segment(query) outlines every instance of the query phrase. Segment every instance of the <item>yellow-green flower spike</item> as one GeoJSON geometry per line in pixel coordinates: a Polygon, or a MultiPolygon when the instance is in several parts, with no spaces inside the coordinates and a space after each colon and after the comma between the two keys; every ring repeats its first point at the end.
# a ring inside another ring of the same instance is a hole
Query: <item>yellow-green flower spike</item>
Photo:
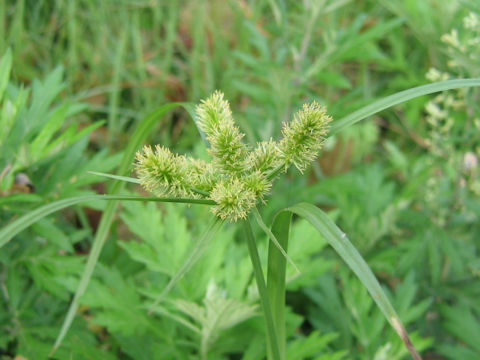
{"type": "Polygon", "coordinates": [[[216,91],[214,94],[200,104],[196,109],[198,120],[198,124],[201,130],[205,132],[206,137],[210,144],[209,152],[212,156],[214,165],[222,172],[229,174],[239,174],[246,170],[246,157],[248,152],[248,148],[242,141],[244,135],[235,124],[230,109],[228,101],[224,100],[222,92],[216,91]]]}
{"type": "Polygon", "coordinates": [[[260,170],[256,170],[241,178],[242,182],[244,183],[246,188],[254,193],[256,198],[262,201],[264,197],[270,190],[273,184],[267,178],[260,170]]]}
{"type": "Polygon", "coordinates": [[[326,136],[331,119],[326,113],[325,109],[316,102],[305,106],[296,113],[292,122],[285,124],[282,130],[283,139],[278,142],[271,140],[258,143],[255,149],[249,152],[249,147],[242,142],[243,135],[234,123],[228,102],[224,99],[223,94],[217,91],[197,107],[198,125],[205,134],[211,145],[209,151],[213,158],[211,163],[171,153],[169,149],[157,145],[154,150],[148,146],[143,149],[143,153],[137,153],[135,168],[139,178],[145,189],[159,196],[168,196],[212,199],[216,204],[212,208],[213,213],[219,217],[233,222],[245,218],[258,201],[263,201],[271,188],[273,178],[282,170],[286,171],[291,164],[295,165],[302,173],[311,161],[315,160],[326,136]]]}
{"type": "Polygon", "coordinates": [[[190,177],[191,175],[190,182],[194,188],[208,193],[212,190],[216,183],[218,179],[217,173],[214,168],[212,164],[207,162],[203,160],[187,157],[186,167],[188,173],[190,177]]]}
{"type": "Polygon", "coordinates": [[[212,207],[213,213],[223,219],[227,219],[231,221],[235,222],[239,219],[245,219],[250,211],[256,204],[256,197],[253,191],[249,190],[246,186],[244,182],[237,178],[231,178],[218,182],[217,184],[210,194],[210,198],[218,204],[212,207]]]}
{"type": "Polygon", "coordinates": [[[260,171],[265,174],[270,172],[276,169],[281,163],[280,155],[280,151],[276,142],[271,139],[268,141],[258,143],[256,148],[251,152],[249,154],[247,162],[249,167],[260,171]]]}
{"type": "Polygon", "coordinates": [[[292,164],[296,166],[302,173],[306,168],[318,155],[319,150],[321,149],[332,119],[326,113],[326,109],[316,102],[303,105],[302,109],[295,114],[292,122],[284,124],[282,131],[283,137],[279,144],[281,155],[285,165],[285,170],[292,164]]]}
{"type": "Polygon", "coordinates": [[[187,170],[186,161],[186,157],[173,154],[168,148],[156,145],[154,150],[149,146],[145,146],[142,153],[138,152],[136,155],[136,172],[140,180],[143,187],[147,190],[159,196],[192,197],[198,197],[192,190],[192,184],[189,180],[191,177],[187,170]]]}

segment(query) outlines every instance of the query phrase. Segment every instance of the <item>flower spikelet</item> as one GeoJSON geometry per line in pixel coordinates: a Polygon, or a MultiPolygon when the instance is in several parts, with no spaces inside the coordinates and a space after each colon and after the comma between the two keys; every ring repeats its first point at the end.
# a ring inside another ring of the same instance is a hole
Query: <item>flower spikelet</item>
{"type": "Polygon", "coordinates": [[[244,183],[246,188],[254,194],[257,199],[263,200],[264,196],[271,190],[272,184],[267,178],[263,172],[257,170],[250,173],[242,178],[242,182],[244,183]]]}
{"type": "Polygon", "coordinates": [[[188,170],[188,174],[191,176],[190,181],[195,188],[206,192],[210,192],[216,184],[218,177],[212,164],[200,159],[188,157],[186,165],[188,170]]]}
{"type": "Polygon", "coordinates": [[[137,175],[143,187],[158,196],[201,198],[213,200],[212,212],[222,219],[234,222],[245,218],[258,201],[263,202],[271,188],[273,179],[283,170],[287,170],[290,165],[295,165],[302,173],[311,161],[315,160],[326,136],[331,119],[322,106],[315,102],[306,105],[294,115],[293,121],[284,125],[282,130],[283,138],[279,141],[270,140],[260,143],[252,150],[242,142],[244,135],[235,124],[229,106],[222,93],[217,91],[196,108],[199,128],[205,133],[210,145],[209,152],[213,158],[211,162],[174,154],[168,149],[158,145],[153,148],[146,146],[143,151],[137,153],[135,166],[137,175]]]}
{"type": "Polygon", "coordinates": [[[271,139],[270,140],[258,143],[256,148],[251,152],[249,154],[247,162],[249,167],[258,170],[264,174],[269,172],[277,168],[281,164],[280,153],[277,143],[271,139]]]}
{"type": "Polygon", "coordinates": [[[215,91],[209,98],[201,101],[201,104],[196,107],[197,121],[198,125],[202,131],[204,131],[207,136],[213,135],[221,124],[234,124],[234,122],[228,101],[224,99],[223,93],[219,91],[215,91]]]}
{"type": "Polygon", "coordinates": [[[235,222],[239,219],[245,219],[251,209],[255,206],[256,198],[254,192],[247,188],[244,182],[237,178],[229,178],[218,182],[210,194],[210,198],[218,204],[212,207],[213,213],[223,219],[227,219],[235,222]]]}
{"type": "Polygon", "coordinates": [[[222,172],[229,174],[238,174],[246,170],[246,156],[249,148],[241,141],[244,135],[235,124],[230,109],[228,101],[224,100],[222,92],[216,91],[214,94],[200,104],[196,109],[200,129],[205,132],[206,137],[210,144],[209,152],[212,156],[214,165],[222,172]]]}
{"type": "Polygon", "coordinates": [[[302,109],[295,114],[292,122],[284,124],[282,131],[283,137],[279,144],[282,159],[285,165],[285,172],[291,164],[295,165],[300,172],[304,171],[310,162],[312,162],[318,155],[318,151],[322,148],[324,140],[328,130],[331,119],[326,113],[326,109],[316,102],[303,105],[302,109]]]}
{"type": "Polygon", "coordinates": [[[149,146],[144,146],[143,153],[139,152],[136,155],[136,172],[140,180],[143,187],[147,190],[159,196],[167,196],[186,197],[198,197],[191,190],[192,184],[187,180],[192,178],[188,176],[187,159],[183,156],[175,155],[167,148],[157,145],[154,150],[149,146]]]}

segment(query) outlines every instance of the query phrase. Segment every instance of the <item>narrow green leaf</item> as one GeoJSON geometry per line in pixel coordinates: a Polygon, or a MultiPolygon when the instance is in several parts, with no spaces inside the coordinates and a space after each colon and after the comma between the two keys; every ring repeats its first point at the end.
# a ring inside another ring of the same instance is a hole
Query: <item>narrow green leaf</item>
{"type": "MultiPolygon", "coordinates": [[[[79,305],[79,299],[85,291],[97,262],[101,251],[107,238],[118,204],[115,200],[108,203],[101,219],[87,262],[85,269],[70,307],[58,336],[52,349],[51,354],[59,347],[72,323],[79,305]]],[[[180,105],[176,103],[171,103],[160,107],[148,115],[138,126],[127,145],[118,172],[121,177],[126,175],[133,161],[136,152],[143,143],[152,130],[159,118],[172,109],[180,105]]],[[[116,194],[120,192],[124,187],[124,183],[116,181],[109,192],[116,194]]]]}
{"type": "Polygon", "coordinates": [[[68,109],[70,105],[66,103],[54,110],[52,114],[48,120],[44,125],[41,130],[32,142],[31,145],[31,151],[33,155],[37,159],[41,158],[44,153],[44,149],[50,141],[53,136],[61,127],[65,120],[68,109]]]}
{"type": "Polygon", "coordinates": [[[177,203],[200,204],[213,205],[216,203],[211,200],[176,198],[166,198],[138,196],[116,195],[101,195],[96,194],[92,195],[86,195],[64,199],[42,206],[28,213],[12,222],[0,230],[0,248],[10,241],[13,237],[39,220],[55,212],[70,206],[81,203],[98,200],[114,200],[143,201],[172,202],[177,203]]]}
{"type": "Polygon", "coordinates": [[[308,220],[319,232],[335,250],[357,276],[369,292],[373,299],[407,347],[412,356],[416,360],[421,360],[420,356],[412,344],[405,328],[378,281],[368,265],[354,246],[350,242],[347,237],[325,213],[317,207],[311,204],[305,203],[301,203],[286,209],[308,220]]]}
{"type": "Polygon", "coordinates": [[[71,126],[66,130],[60,134],[48,144],[48,145],[45,149],[45,153],[48,153],[57,147],[61,144],[63,146],[67,146],[74,143],[95,130],[104,124],[104,121],[98,121],[80,130],[78,128],[76,124],[71,126]]]}
{"type": "MultiPolygon", "coordinates": [[[[271,306],[274,325],[278,340],[278,344],[282,360],[285,360],[286,346],[285,312],[286,276],[286,259],[276,245],[270,241],[268,253],[267,288],[271,306]]],[[[278,241],[280,246],[287,251],[292,213],[288,211],[283,211],[276,215],[273,221],[271,231],[278,241]]]]}
{"type": "Polygon", "coordinates": [[[267,339],[269,345],[269,352],[274,360],[281,360],[280,352],[278,344],[278,335],[276,334],[272,311],[263,273],[259,256],[252,229],[250,220],[245,220],[243,223],[244,234],[247,241],[249,252],[253,267],[262,307],[266,324],[267,339]]]}
{"type": "Polygon", "coordinates": [[[87,171],[92,174],[105,177],[117,180],[133,183],[137,184],[141,184],[141,181],[138,179],[130,177],[125,176],[121,176],[110,174],[99,172],[91,171],[87,171]]]}
{"type": "Polygon", "coordinates": [[[403,91],[397,93],[378,100],[342,118],[337,121],[333,122],[329,134],[331,135],[368,117],[381,111],[393,106],[420,96],[442,91],[461,88],[480,86],[480,79],[456,79],[454,80],[448,80],[420,86],[403,91]]]}
{"type": "Polygon", "coordinates": [[[0,102],[3,98],[3,95],[6,88],[9,80],[12,63],[12,53],[10,48],[9,47],[3,56],[0,62],[0,102]]]}

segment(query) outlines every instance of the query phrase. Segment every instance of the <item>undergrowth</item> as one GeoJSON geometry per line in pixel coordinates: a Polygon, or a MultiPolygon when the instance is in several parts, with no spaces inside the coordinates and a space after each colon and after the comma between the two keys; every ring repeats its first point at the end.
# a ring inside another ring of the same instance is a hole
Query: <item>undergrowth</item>
{"type": "Polygon", "coordinates": [[[317,205],[348,237],[370,267],[423,358],[478,360],[480,352],[476,335],[480,332],[478,231],[479,217],[479,88],[470,86],[421,97],[416,86],[450,79],[454,83],[421,94],[456,88],[458,79],[479,77],[478,21],[480,10],[476,1],[424,2],[381,1],[253,2],[139,0],[126,2],[79,0],[64,2],[20,0],[0,4],[0,358],[44,359],[56,348],[52,358],[105,359],[260,359],[273,355],[261,299],[260,271],[253,272],[243,221],[249,220],[264,275],[276,336],[280,355],[288,359],[408,359],[408,351],[361,282],[330,248],[328,242],[309,221],[282,209],[308,210],[294,205],[305,201],[317,205]],[[312,143],[312,154],[302,159],[290,153],[288,125],[305,103],[326,104],[332,120],[325,140],[312,143]],[[224,91],[236,120],[223,128],[227,153],[216,147],[213,123],[202,122],[202,99],[217,89],[224,91]],[[159,157],[172,162],[180,182],[168,182],[141,170],[140,164],[148,158],[155,164],[159,157]],[[407,88],[414,92],[383,105],[375,102],[407,88]],[[149,182],[154,196],[147,196],[139,184],[149,182]],[[116,173],[113,183],[97,173],[116,173]],[[301,169],[284,172],[287,162],[301,169]],[[166,195],[177,204],[158,203],[166,195]],[[370,119],[351,125],[367,115],[370,119]],[[322,145],[320,157],[313,161],[322,145]]]}

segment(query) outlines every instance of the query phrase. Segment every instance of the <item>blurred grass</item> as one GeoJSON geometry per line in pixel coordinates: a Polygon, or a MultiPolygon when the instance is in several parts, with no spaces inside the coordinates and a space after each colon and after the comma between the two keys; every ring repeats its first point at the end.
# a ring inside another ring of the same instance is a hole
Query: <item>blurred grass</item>
{"type": "MultiPolygon", "coordinates": [[[[36,77],[40,77],[59,64],[65,65],[69,94],[81,95],[98,117],[108,117],[109,134],[113,138],[137,123],[140,117],[167,101],[197,101],[219,87],[244,115],[240,120],[251,141],[278,135],[281,122],[308,97],[328,103],[333,116],[342,116],[386,91],[394,92],[413,85],[418,85],[429,64],[412,67],[404,59],[408,57],[424,58],[427,50],[402,25],[404,17],[395,17],[384,7],[369,1],[354,5],[351,1],[326,1],[301,4],[271,1],[269,6],[259,3],[212,1],[115,1],[73,0],[69,2],[22,0],[5,4],[0,12],[6,41],[0,44],[0,52],[12,46],[16,78],[27,82],[36,77]],[[411,43],[410,49],[401,48],[399,43],[411,43]],[[346,98],[344,90],[351,90],[346,98]]],[[[181,118],[169,130],[176,133],[186,124],[181,118]]],[[[394,9],[402,14],[400,2],[394,9]]]]}

